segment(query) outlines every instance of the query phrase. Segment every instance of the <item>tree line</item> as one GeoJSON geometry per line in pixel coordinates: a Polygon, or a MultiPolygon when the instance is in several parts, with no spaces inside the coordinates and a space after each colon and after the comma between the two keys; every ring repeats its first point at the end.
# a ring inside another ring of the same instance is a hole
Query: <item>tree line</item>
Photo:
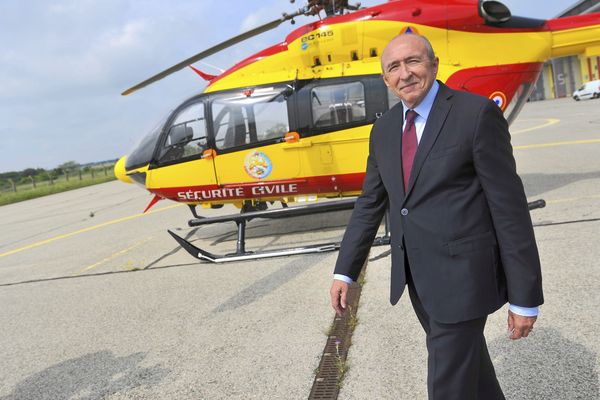
{"type": "Polygon", "coordinates": [[[35,184],[41,182],[52,182],[56,180],[64,178],[67,180],[71,177],[80,176],[83,174],[89,174],[94,175],[99,173],[108,174],[113,172],[109,171],[117,160],[108,160],[103,162],[91,163],[82,165],[74,161],[65,162],[53,169],[35,168],[29,168],[19,171],[13,171],[0,173],[0,188],[6,190],[20,185],[31,184],[35,184]]]}

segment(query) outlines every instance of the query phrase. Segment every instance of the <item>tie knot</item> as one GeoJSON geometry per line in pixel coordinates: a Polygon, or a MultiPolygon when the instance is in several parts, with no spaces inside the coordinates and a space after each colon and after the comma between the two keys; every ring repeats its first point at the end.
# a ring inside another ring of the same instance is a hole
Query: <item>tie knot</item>
{"type": "Polygon", "coordinates": [[[415,119],[418,114],[413,110],[409,110],[406,114],[406,124],[413,124],[415,119]]]}

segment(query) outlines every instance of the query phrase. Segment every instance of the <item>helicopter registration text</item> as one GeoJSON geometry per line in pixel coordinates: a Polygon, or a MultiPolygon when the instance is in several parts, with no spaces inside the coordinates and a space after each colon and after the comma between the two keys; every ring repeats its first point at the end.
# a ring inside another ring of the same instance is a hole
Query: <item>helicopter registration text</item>
{"type": "Polygon", "coordinates": [[[191,190],[179,192],[178,191],[177,196],[180,201],[185,201],[194,200],[198,201],[205,200],[226,199],[252,197],[285,195],[298,193],[298,184],[294,183],[290,183],[288,184],[264,184],[246,187],[218,188],[219,189],[191,190]]]}
{"type": "Polygon", "coordinates": [[[301,42],[303,43],[309,41],[321,39],[334,36],[334,32],[330,30],[322,32],[317,32],[314,34],[310,34],[301,38],[301,42]]]}

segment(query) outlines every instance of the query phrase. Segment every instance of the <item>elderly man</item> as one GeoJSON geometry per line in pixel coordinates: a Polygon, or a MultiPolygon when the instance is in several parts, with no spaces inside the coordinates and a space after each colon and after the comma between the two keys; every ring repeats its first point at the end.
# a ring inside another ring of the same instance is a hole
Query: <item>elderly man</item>
{"type": "Polygon", "coordinates": [[[543,299],[539,258],[523,185],[516,171],[507,123],[497,105],[484,97],[450,89],[436,79],[439,62],[427,38],[413,34],[404,34],[394,38],[384,50],[381,61],[385,83],[401,101],[375,123],[371,133],[369,153],[362,195],[358,199],[343,239],[335,270],[330,294],[333,307],[339,315],[345,310],[348,284],[357,279],[386,209],[390,210],[392,258],[390,302],[396,304],[407,285],[412,305],[425,332],[428,355],[428,393],[431,400],[489,400],[504,399],[491,362],[483,333],[487,316],[509,301],[508,326],[512,340],[527,337],[532,329],[543,299]]]}

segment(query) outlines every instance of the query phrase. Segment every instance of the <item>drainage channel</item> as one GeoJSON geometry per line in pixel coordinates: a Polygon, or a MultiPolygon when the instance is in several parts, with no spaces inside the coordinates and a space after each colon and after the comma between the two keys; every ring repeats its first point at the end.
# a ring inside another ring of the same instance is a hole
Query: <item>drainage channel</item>
{"type": "MultiPolygon", "coordinates": [[[[352,335],[357,322],[356,315],[360,296],[362,288],[360,283],[354,283],[350,285],[347,300],[347,311],[340,317],[335,315],[326,343],[308,400],[336,400],[347,369],[346,361],[349,347],[350,347],[352,335]]],[[[366,266],[364,264],[361,274],[358,281],[363,283],[366,266]]]]}

